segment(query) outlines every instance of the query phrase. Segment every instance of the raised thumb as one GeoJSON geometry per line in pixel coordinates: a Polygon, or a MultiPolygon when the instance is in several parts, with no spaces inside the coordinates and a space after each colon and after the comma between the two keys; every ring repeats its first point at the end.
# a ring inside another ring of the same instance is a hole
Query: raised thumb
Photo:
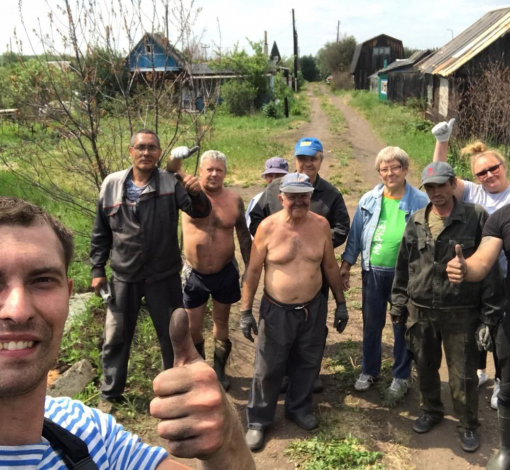
{"type": "Polygon", "coordinates": [[[456,255],[460,260],[464,259],[461,245],[457,244],[456,246],[455,244],[455,249],[456,255]]]}
{"type": "Polygon", "coordinates": [[[172,313],[169,330],[172,345],[174,353],[174,367],[179,367],[197,362],[203,360],[195,348],[191,335],[189,327],[189,321],[187,312],[182,308],[178,308],[172,313]]]}
{"type": "Polygon", "coordinates": [[[448,122],[448,126],[450,130],[451,130],[453,126],[455,123],[456,119],[454,118],[453,118],[448,122]]]}

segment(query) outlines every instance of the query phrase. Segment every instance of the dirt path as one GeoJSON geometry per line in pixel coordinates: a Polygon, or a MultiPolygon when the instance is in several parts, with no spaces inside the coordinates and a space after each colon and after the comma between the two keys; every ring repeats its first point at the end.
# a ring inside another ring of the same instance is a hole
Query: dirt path
{"type": "MultiPolygon", "coordinates": [[[[412,423],[419,413],[418,393],[415,382],[403,404],[389,409],[383,403],[380,392],[387,382],[364,393],[356,393],[352,387],[359,371],[362,326],[361,315],[361,273],[359,264],[352,269],[352,287],[349,292],[348,303],[351,318],[346,330],[341,336],[330,328],[326,351],[326,358],[335,358],[344,353],[356,372],[348,375],[344,370],[332,367],[332,362],[326,359],[321,373],[326,386],[325,392],[314,397],[315,410],[321,420],[320,431],[350,434],[361,439],[370,450],[384,452],[383,463],[386,469],[404,469],[427,470],[435,468],[443,470],[484,469],[492,450],[497,447],[496,424],[496,412],[491,410],[489,403],[492,386],[482,388],[480,400],[480,417],[482,424],[482,447],[476,454],[467,454],[461,450],[455,428],[456,422],[451,416],[452,407],[448,389],[446,368],[441,369],[442,389],[447,415],[443,423],[429,434],[418,436],[411,430],[412,423]]],[[[291,162],[294,143],[303,136],[319,137],[324,146],[326,155],[320,174],[338,186],[343,193],[352,218],[361,195],[380,181],[373,167],[375,155],[385,145],[373,133],[367,121],[345,103],[342,98],[330,95],[325,87],[321,89],[310,90],[312,116],[310,122],[297,129],[286,131],[278,137],[289,148],[285,157],[291,162]],[[321,102],[328,99],[343,113],[347,127],[339,130],[331,126],[330,120],[321,107],[321,102]]],[[[245,410],[253,369],[255,348],[238,330],[239,308],[239,304],[233,306],[230,325],[233,349],[227,371],[232,378],[232,386],[229,395],[237,408],[245,426],[245,410]]],[[[283,417],[283,394],[277,408],[274,425],[267,433],[266,446],[254,455],[258,470],[292,470],[298,467],[283,452],[295,438],[310,438],[313,434],[301,430],[283,417]]],[[[151,417],[125,424],[151,443],[164,445],[155,432],[155,424],[151,417]]],[[[386,374],[386,381],[390,379],[392,336],[391,326],[387,325],[384,333],[383,370],[386,374]]],[[[236,188],[247,203],[262,187],[236,188]]],[[[205,339],[209,361],[212,356],[212,339],[210,335],[205,339]]],[[[259,312],[260,290],[254,302],[254,312],[259,312]]],[[[328,323],[331,324],[334,307],[331,300],[328,323]]],[[[184,461],[195,469],[195,461],[184,461]]],[[[342,247],[336,251],[339,256],[344,251],[342,247]]],[[[411,174],[410,181],[415,182],[411,174]]]]}

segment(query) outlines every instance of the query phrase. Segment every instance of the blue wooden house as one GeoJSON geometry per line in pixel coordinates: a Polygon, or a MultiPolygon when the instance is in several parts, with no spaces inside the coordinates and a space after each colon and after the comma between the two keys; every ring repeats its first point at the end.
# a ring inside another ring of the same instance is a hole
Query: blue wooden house
{"type": "Polygon", "coordinates": [[[181,55],[169,42],[164,36],[158,33],[145,33],[143,37],[131,51],[126,59],[126,64],[130,72],[135,73],[161,73],[173,75],[177,75],[184,70],[185,60],[181,55]]]}

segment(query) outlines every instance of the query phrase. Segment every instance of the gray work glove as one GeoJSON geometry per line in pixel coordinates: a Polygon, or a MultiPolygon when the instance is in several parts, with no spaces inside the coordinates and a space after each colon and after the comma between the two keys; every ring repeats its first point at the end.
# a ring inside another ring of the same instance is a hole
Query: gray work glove
{"type": "Polygon", "coordinates": [[[337,302],[337,305],[334,316],[334,326],[338,332],[338,333],[342,333],[345,329],[347,325],[349,319],[348,310],[347,312],[346,302],[337,302]]]}
{"type": "Polygon", "coordinates": [[[172,159],[184,159],[188,158],[192,155],[197,151],[199,150],[199,147],[188,148],[187,146],[181,146],[175,148],[171,150],[171,153],[172,159]]]}
{"type": "Polygon", "coordinates": [[[246,339],[251,340],[249,341],[254,342],[254,339],[251,334],[252,330],[255,335],[258,335],[258,330],[257,323],[252,313],[252,308],[241,312],[241,316],[240,325],[242,332],[246,339]]]}
{"type": "Polygon", "coordinates": [[[448,142],[450,138],[453,128],[454,122],[455,124],[455,119],[451,119],[448,123],[444,121],[445,122],[438,123],[432,130],[432,132],[438,142],[448,142]]]}
{"type": "Polygon", "coordinates": [[[475,335],[477,346],[479,351],[489,351],[489,352],[493,351],[492,332],[490,326],[482,323],[477,329],[475,335]]]}

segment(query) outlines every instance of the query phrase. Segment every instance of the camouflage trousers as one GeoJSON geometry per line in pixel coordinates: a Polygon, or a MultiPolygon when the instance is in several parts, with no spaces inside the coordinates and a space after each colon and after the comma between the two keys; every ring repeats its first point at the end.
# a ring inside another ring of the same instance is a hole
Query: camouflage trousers
{"type": "Polygon", "coordinates": [[[441,398],[441,384],[439,372],[442,360],[442,345],[444,348],[449,376],[450,390],[455,413],[460,422],[460,428],[474,430],[480,426],[478,419],[478,379],[477,375],[478,353],[475,337],[476,329],[480,323],[479,312],[473,309],[462,309],[441,310],[421,308],[408,304],[409,316],[407,324],[406,341],[415,361],[418,373],[420,394],[420,404],[423,412],[440,417],[444,416],[444,408],[441,398]]]}

